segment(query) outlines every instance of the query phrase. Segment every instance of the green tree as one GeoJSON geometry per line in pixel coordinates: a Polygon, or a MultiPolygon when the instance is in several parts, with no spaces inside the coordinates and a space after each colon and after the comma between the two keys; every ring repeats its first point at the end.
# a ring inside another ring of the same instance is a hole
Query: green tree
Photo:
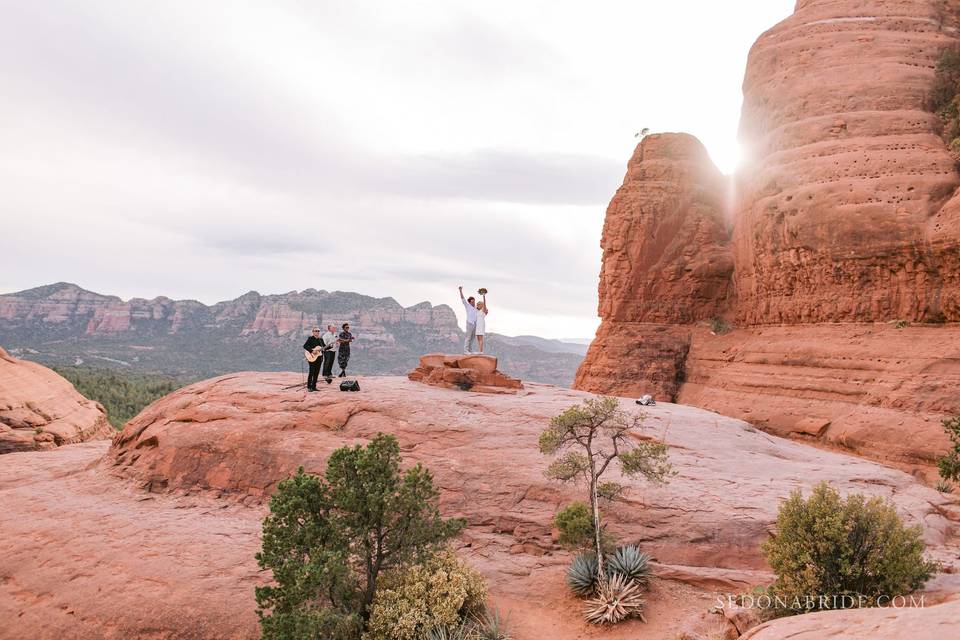
{"type": "Polygon", "coordinates": [[[54,370],[73,384],[80,394],[103,405],[107,413],[107,418],[116,429],[121,429],[125,423],[135,416],[145,407],[154,401],[188,384],[188,380],[175,378],[164,375],[75,366],[54,366],[54,370]]]}
{"type": "Polygon", "coordinates": [[[661,442],[636,440],[634,430],[641,426],[646,415],[640,412],[630,414],[622,409],[617,398],[603,397],[588,399],[581,404],[573,406],[551,420],[550,426],[540,434],[539,449],[544,455],[556,455],[566,451],[552,462],[545,471],[546,477],[563,482],[583,481],[588,484],[591,509],[593,546],[597,556],[597,579],[604,577],[604,541],[599,505],[600,498],[615,499],[625,488],[616,482],[601,482],[601,478],[613,461],[617,460],[623,474],[629,477],[641,476],[654,483],[664,483],[674,472],[668,458],[668,446],[661,442]]]}
{"type": "Polygon", "coordinates": [[[960,480],[960,416],[953,416],[955,417],[943,419],[942,424],[950,439],[952,444],[952,450],[938,461],[938,466],[941,477],[947,480],[960,480]]]}
{"type": "Polygon", "coordinates": [[[302,468],[292,477],[281,482],[270,504],[270,515],[264,520],[262,550],[256,555],[259,567],[272,570],[276,584],[255,589],[263,637],[271,639],[311,638],[356,639],[366,627],[380,574],[406,562],[420,562],[463,528],[463,520],[441,518],[437,504],[438,494],[429,471],[418,464],[402,473],[399,445],[392,435],[378,434],[367,446],[343,447],[330,456],[324,478],[306,474],[302,468]]]}
{"type": "Polygon", "coordinates": [[[868,499],[857,493],[844,499],[824,482],[815,487],[809,499],[804,500],[799,490],[795,491],[781,504],[776,523],[776,536],[764,543],[762,548],[777,577],[769,592],[781,600],[778,613],[801,613],[822,608],[837,608],[860,605],[860,600],[873,607],[881,596],[888,598],[907,594],[921,587],[937,567],[923,559],[924,546],[920,526],[905,527],[893,506],[879,497],[868,499]]]}

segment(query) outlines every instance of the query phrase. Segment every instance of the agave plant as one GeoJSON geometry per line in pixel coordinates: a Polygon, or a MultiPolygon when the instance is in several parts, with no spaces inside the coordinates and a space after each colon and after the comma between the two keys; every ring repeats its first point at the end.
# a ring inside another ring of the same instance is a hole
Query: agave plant
{"type": "Polygon", "coordinates": [[[596,590],[598,567],[596,555],[590,552],[586,552],[576,556],[567,571],[567,583],[574,594],[580,597],[586,597],[594,594],[596,590]]]}
{"type": "Polygon", "coordinates": [[[607,556],[607,571],[609,575],[618,574],[643,586],[648,584],[651,573],[651,569],[649,564],[650,556],[640,551],[638,547],[633,545],[619,547],[612,553],[607,556]]]}
{"type": "Polygon", "coordinates": [[[643,610],[645,602],[641,595],[641,585],[634,581],[626,578],[620,574],[615,574],[600,582],[596,596],[588,601],[584,613],[585,619],[589,622],[595,624],[616,624],[631,616],[638,616],[644,623],[643,610]]]}

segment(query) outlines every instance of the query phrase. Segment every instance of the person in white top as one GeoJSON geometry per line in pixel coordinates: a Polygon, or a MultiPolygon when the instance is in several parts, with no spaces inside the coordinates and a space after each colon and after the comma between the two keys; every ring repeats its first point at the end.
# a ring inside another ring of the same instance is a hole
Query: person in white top
{"type": "Polygon", "coordinates": [[[324,344],[323,355],[323,370],[322,374],[327,384],[332,383],[332,369],[339,345],[336,327],[333,325],[328,325],[327,330],[321,338],[324,344]]]}
{"type": "Polygon", "coordinates": [[[477,314],[476,328],[475,330],[479,348],[479,353],[484,353],[485,320],[488,310],[485,294],[482,294],[482,301],[478,302],[476,306],[477,314]]]}
{"type": "Polygon", "coordinates": [[[464,354],[472,354],[473,342],[476,336],[477,310],[475,306],[475,299],[472,295],[468,298],[464,299],[462,284],[459,288],[460,296],[464,306],[466,314],[466,333],[464,345],[464,354]]]}

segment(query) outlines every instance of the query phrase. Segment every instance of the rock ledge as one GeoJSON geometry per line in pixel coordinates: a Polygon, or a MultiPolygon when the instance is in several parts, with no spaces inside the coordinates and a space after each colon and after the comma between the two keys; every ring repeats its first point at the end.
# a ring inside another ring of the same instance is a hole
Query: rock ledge
{"type": "Polygon", "coordinates": [[[409,380],[445,388],[455,388],[477,392],[490,393],[514,393],[523,388],[522,382],[518,379],[505,375],[497,370],[497,357],[480,354],[453,355],[436,353],[420,356],[420,365],[408,375],[409,380]]]}

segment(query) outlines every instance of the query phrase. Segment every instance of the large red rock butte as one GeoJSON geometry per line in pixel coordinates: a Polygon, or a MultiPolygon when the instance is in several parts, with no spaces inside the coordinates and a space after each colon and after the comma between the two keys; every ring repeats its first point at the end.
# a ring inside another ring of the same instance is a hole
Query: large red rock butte
{"type": "Polygon", "coordinates": [[[761,36],[750,51],[744,83],[740,136],[747,160],[724,187],[699,144],[683,133],[646,136],[631,159],[624,183],[609,205],[604,232],[599,311],[603,321],[574,382],[576,389],[625,395],[654,394],[739,416],[778,433],[822,441],[885,460],[927,468],[948,446],[939,419],[960,412],[960,180],[954,157],[940,137],[940,119],[926,108],[938,59],[946,48],[960,45],[955,22],[960,3],[922,0],[798,1],[794,14],[761,36]]]}
{"type": "Polygon", "coordinates": [[[103,406],[82,396],[68,381],[53,371],[36,363],[12,358],[0,347],[0,454],[23,451],[52,449],[62,445],[113,436],[114,431],[107,419],[103,406]]]}
{"type": "MultiPolygon", "coordinates": [[[[423,463],[434,474],[443,515],[465,517],[469,525],[456,544],[459,553],[484,574],[516,640],[574,640],[598,633],[582,620],[581,603],[568,594],[563,575],[571,555],[558,547],[552,521],[558,507],[583,498],[584,488],[549,482],[542,473],[550,460],[538,452],[538,437],[551,418],[590,394],[532,383],[515,394],[493,394],[434,387],[399,377],[363,378],[361,393],[343,393],[324,384],[316,394],[297,389],[298,374],[240,373],[196,383],[157,401],[128,423],[113,441],[71,445],[50,453],[10,453],[0,467],[0,619],[17,621],[15,626],[0,624],[0,638],[258,638],[253,588],[269,581],[269,573],[258,571],[254,558],[267,498],[299,466],[321,474],[333,449],[364,442],[380,431],[397,436],[406,464],[423,463]]],[[[612,475],[628,486],[624,501],[604,507],[610,532],[625,542],[638,542],[655,557],[657,579],[649,596],[648,625],[635,621],[602,632],[609,640],[674,639],[682,627],[703,628],[699,621],[721,594],[745,592],[772,579],[758,545],[769,537],[779,502],[794,489],[808,490],[822,479],[845,493],[858,492],[890,498],[907,521],[922,526],[930,555],[952,572],[960,559],[956,536],[960,512],[951,500],[900,471],[872,462],[769,436],[743,422],[691,407],[663,403],[644,409],[648,417],[635,437],[666,439],[677,475],[661,488],[612,475]]],[[[930,606],[960,593],[959,573],[944,573],[927,584],[925,595],[930,606]]],[[[725,620],[711,613],[706,626],[730,630],[725,620]]],[[[641,411],[633,402],[623,401],[625,411],[641,411]]]]}

